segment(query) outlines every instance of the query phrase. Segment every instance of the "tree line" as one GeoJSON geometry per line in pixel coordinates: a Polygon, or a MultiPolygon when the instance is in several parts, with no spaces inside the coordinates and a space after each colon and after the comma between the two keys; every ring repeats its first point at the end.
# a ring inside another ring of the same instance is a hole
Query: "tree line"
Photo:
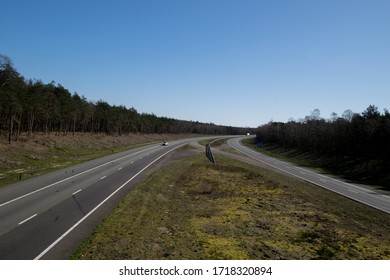
{"type": "Polygon", "coordinates": [[[0,134],[1,138],[6,138],[8,142],[17,141],[21,133],[31,135],[35,133],[60,134],[66,135],[78,132],[91,133],[121,134],[138,133],[179,133],[232,135],[248,133],[248,128],[234,127],[174,119],[165,117],[159,117],[153,114],[139,113],[136,109],[123,106],[111,105],[102,100],[95,102],[90,101],[76,93],[71,93],[61,85],[54,82],[46,84],[39,80],[25,79],[14,67],[10,58],[0,54],[0,134]]]}
{"type": "Polygon", "coordinates": [[[256,134],[258,143],[276,144],[282,147],[298,149],[303,152],[315,152],[328,157],[336,157],[369,160],[376,160],[389,162],[390,156],[390,113],[386,108],[382,114],[375,105],[370,105],[363,113],[354,113],[347,109],[340,118],[333,112],[331,119],[326,120],[320,117],[320,111],[317,109],[313,111],[311,115],[300,121],[290,121],[286,123],[276,122],[272,122],[258,127],[256,134]]]}

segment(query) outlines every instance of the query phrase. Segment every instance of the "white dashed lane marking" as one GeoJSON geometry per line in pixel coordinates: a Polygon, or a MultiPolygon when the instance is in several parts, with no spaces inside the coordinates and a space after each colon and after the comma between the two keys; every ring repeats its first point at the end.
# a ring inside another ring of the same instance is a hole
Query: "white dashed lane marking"
{"type": "Polygon", "coordinates": [[[21,225],[26,222],[32,219],[36,216],[38,215],[36,214],[35,214],[30,217],[20,222],[19,225],[21,225]]]}
{"type": "Polygon", "coordinates": [[[73,196],[82,191],[82,189],[79,189],[79,190],[73,193],[72,192],[72,196],[73,196]]]}

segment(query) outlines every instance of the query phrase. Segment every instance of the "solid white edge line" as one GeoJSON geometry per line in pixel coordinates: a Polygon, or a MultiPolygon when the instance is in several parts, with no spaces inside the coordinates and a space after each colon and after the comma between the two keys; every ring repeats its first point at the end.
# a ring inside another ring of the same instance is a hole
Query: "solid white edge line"
{"type": "Polygon", "coordinates": [[[38,215],[36,214],[35,214],[30,217],[24,220],[17,224],[20,225],[21,225],[26,222],[32,219],[36,216],[38,215]]]}
{"type": "MultiPolygon", "coordinates": [[[[323,188],[339,194],[343,196],[374,208],[380,211],[390,214],[390,211],[388,211],[373,204],[355,197],[331,188],[329,188],[325,186],[306,178],[300,176],[277,167],[253,156],[249,153],[244,153],[246,152],[240,151],[244,154],[254,159],[270,166],[281,171],[282,172],[286,173],[303,180],[323,188]]],[[[355,186],[351,184],[339,181],[332,178],[330,178],[333,181],[346,184],[354,187],[362,189],[361,187],[355,186]]],[[[240,144],[236,141],[237,144],[241,147],[250,151],[254,153],[258,153],[240,144]]],[[[323,177],[328,178],[328,177],[327,177],[321,174],[317,174],[323,177]]],[[[236,149],[233,146],[229,145],[233,148],[236,149]]]]}
{"type": "Polygon", "coordinates": [[[157,147],[154,146],[147,149],[130,154],[114,160],[108,162],[103,164],[87,170],[72,176],[59,181],[46,186],[26,194],[11,200],[4,203],[0,204],[0,208],[1,207],[16,201],[41,191],[54,186],[61,183],[66,181],[84,174],[99,168],[117,161],[130,156],[133,155],[143,152],[157,147]]]}
{"type": "Polygon", "coordinates": [[[99,179],[102,180],[106,178],[108,176],[104,176],[99,179]]]}
{"type": "Polygon", "coordinates": [[[107,201],[118,192],[125,186],[140,174],[154,163],[163,157],[167,154],[178,148],[187,144],[188,143],[184,143],[165,153],[151,162],[142,169],[112,193],[105,199],[94,208],[75,224],[50,245],[36,257],[35,256],[34,260],[38,260],[41,258],[56,245],[63,239],[79,225],[91,215],[107,201]]]}

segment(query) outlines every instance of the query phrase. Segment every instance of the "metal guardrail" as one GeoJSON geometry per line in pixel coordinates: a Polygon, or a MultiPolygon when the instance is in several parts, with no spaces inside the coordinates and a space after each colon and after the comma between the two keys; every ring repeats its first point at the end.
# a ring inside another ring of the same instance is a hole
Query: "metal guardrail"
{"type": "Polygon", "coordinates": [[[212,142],[206,145],[206,155],[209,160],[214,164],[216,164],[216,162],[212,152],[211,149],[210,145],[212,142]]]}

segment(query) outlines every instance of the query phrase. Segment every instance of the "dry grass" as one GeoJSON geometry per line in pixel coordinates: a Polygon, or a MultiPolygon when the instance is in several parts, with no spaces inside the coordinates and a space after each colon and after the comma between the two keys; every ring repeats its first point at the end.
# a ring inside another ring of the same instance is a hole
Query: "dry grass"
{"type": "Polygon", "coordinates": [[[37,134],[30,137],[26,135],[21,135],[18,142],[13,142],[9,145],[4,137],[0,139],[0,187],[19,181],[21,179],[27,179],[54,170],[99,157],[107,155],[114,152],[118,152],[141,145],[158,141],[171,140],[185,137],[186,135],[148,134],[132,134],[120,136],[117,135],[113,136],[102,134],[76,133],[75,135],[57,136],[53,134],[49,135],[37,134]]]}
{"type": "Polygon", "coordinates": [[[309,184],[273,173],[269,171],[220,156],[217,165],[211,165],[203,155],[177,161],[153,174],[136,188],[95,231],[72,257],[78,259],[390,259],[390,216],[378,211],[309,184]]]}

